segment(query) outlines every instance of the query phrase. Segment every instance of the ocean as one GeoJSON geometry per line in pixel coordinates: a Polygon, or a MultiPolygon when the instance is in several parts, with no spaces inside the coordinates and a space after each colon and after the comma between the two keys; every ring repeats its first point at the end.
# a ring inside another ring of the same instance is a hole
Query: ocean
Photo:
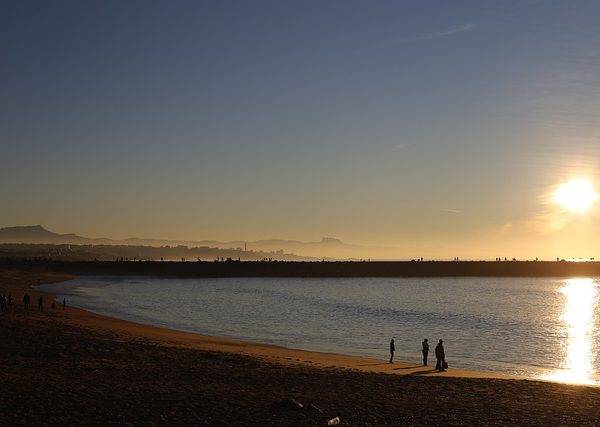
{"type": "Polygon", "coordinates": [[[448,363],[453,367],[490,371],[532,378],[595,385],[600,379],[600,280],[593,278],[379,278],[253,278],[183,279],[107,276],[82,276],[71,281],[41,287],[67,299],[67,303],[96,313],[147,324],[180,330],[315,351],[322,351],[387,359],[389,339],[395,338],[397,360],[420,363],[421,340],[428,337],[431,347],[430,360],[438,339],[443,339],[448,363]]]}

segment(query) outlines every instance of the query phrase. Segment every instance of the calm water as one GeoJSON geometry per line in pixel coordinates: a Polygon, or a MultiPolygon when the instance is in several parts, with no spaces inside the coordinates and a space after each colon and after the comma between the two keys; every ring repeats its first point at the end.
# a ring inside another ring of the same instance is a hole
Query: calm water
{"type": "Polygon", "coordinates": [[[103,314],[144,323],[213,335],[226,336],[296,348],[387,358],[389,338],[395,337],[398,360],[420,362],[420,341],[427,336],[433,348],[440,337],[444,339],[447,357],[451,366],[500,372],[579,383],[594,383],[600,379],[600,281],[596,279],[500,278],[446,278],[434,279],[366,278],[346,279],[256,278],[211,279],[159,279],[135,277],[82,277],[50,288],[67,298],[69,304],[103,314]]]}

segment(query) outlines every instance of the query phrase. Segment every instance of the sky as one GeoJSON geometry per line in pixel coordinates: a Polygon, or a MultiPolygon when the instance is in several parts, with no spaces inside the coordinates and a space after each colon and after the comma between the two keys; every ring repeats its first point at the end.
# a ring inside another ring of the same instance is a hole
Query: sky
{"type": "Polygon", "coordinates": [[[249,240],[272,238],[319,240],[325,235],[355,243],[398,247],[398,257],[600,257],[600,203],[583,213],[571,212],[553,202],[551,194],[560,184],[579,177],[600,190],[600,57],[599,2],[593,1],[309,1],[5,1],[0,19],[0,147],[0,226],[42,224],[55,232],[72,232],[90,237],[249,240]]]}

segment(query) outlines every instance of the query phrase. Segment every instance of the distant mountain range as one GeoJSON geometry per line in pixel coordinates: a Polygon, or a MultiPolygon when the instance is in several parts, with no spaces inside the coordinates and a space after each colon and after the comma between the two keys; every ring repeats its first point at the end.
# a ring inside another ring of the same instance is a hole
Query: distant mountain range
{"type": "Polygon", "coordinates": [[[212,240],[188,241],[155,239],[147,238],[131,238],[120,240],[105,238],[91,238],[79,236],[73,233],[61,234],[50,231],[40,225],[20,226],[0,228],[0,243],[59,244],[86,245],[122,245],[159,247],[166,246],[208,247],[223,249],[239,249],[258,252],[282,252],[311,257],[342,259],[397,259],[399,249],[391,247],[364,246],[345,243],[338,239],[329,237],[325,237],[315,242],[308,242],[276,239],[252,241],[232,241],[224,242],[212,240]]]}

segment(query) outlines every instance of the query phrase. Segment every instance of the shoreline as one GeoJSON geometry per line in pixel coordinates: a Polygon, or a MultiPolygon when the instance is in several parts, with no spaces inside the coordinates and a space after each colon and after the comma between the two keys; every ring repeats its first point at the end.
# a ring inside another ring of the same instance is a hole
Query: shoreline
{"type": "MultiPolygon", "coordinates": [[[[399,375],[415,375],[439,377],[507,379],[513,379],[538,381],[534,379],[488,371],[478,371],[452,367],[444,372],[437,372],[431,364],[427,366],[396,360],[390,365],[386,360],[360,356],[300,349],[221,336],[215,336],[163,327],[117,318],[76,307],[69,307],[67,311],[71,313],[70,323],[95,330],[113,332],[119,334],[121,338],[132,339],[146,339],[165,345],[183,348],[239,354],[283,365],[302,365],[317,368],[338,369],[372,373],[399,375]]],[[[60,286],[69,280],[75,280],[78,276],[72,276],[64,280],[47,283],[40,283],[40,286],[56,285],[60,286]]],[[[57,294],[49,288],[37,291],[55,299],[57,294]]]]}
{"type": "MultiPolygon", "coordinates": [[[[34,302],[42,294],[30,287],[40,282],[61,282],[74,276],[49,272],[0,269],[0,293],[11,293],[16,304],[0,315],[0,385],[0,420],[8,425],[324,425],[337,416],[344,425],[588,425],[600,422],[600,388],[534,380],[498,379],[485,372],[469,377],[454,368],[440,376],[410,371],[416,367],[333,354],[302,351],[216,338],[152,327],[102,316],[74,308],[37,311],[32,307],[26,312],[20,303],[22,293],[27,290],[34,302]]],[[[52,294],[44,294],[46,308],[50,305],[52,294]]]]}

